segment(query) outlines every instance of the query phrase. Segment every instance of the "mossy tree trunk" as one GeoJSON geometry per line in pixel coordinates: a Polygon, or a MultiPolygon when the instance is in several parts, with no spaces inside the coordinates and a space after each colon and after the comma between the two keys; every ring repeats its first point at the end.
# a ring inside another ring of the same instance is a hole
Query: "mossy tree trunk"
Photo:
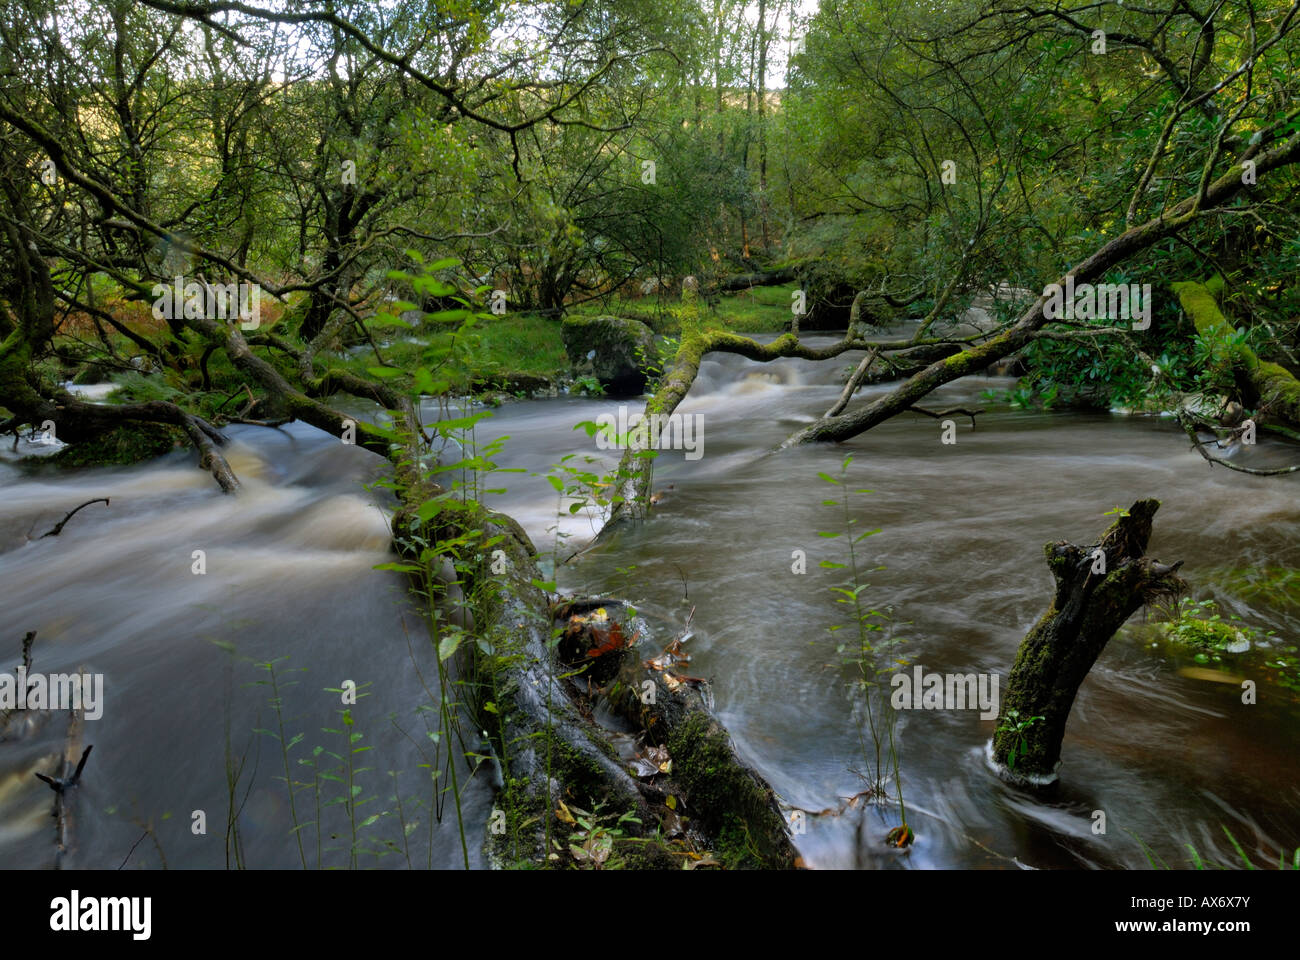
{"type": "Polygon", "coordinates": [[[1051,605],[1021,643],[1003,696],[993,746],[993,759],[1010,778],[1042,783],[1055,779],[1065,729],[1077,691],[1111,636],[1139,607],[1159,597],[1179,592],[1185,584],[1175,575],[1182,561],[1168,566],[1144,556],[1159,500],[1141,499],[1111,525],[1097,545],[1082,546],[1063,541],[1048,544],[1043,548],[1057,587],[1051,605]],[[1018,731],[1012,727],[1038,717],[1018,731]]]}
{"type": "MultiPolygon", "coordinates": [[[[1243,404],[1259,411],[1262,416],[1269,417],[1293,428],[1300,428],[1300,382],[1286,369],[1275,363],[1263,361],[1245,344],[1236,344],[1229,347],[1237,389],[1243,404]]],[[[1221,311],[1211,289],[1205,284],[1194,282],[1171,283],[1183,309],[1191,319],[1198,333],[1207,339],[1220,338],[1232,333],[1232,326],[1221,311]]]]}
{"type": "MultiPolygon", "coordinates": [[[[437,487],[417,485],[401,490],[401,506],[393,518],[393,545],[405,559],[420,568],[412,580],[426,601],[436,602],[441,563],[456,552],[483,557],[499,549],[505,561],[496,574],[482,561],[458,572],[458,583],[468,600],[475,638],[485,640],[492,654],[467,641],[457,652],[458,687],[466,697],[465,709],[487,733],[502,766],[502,786],[493,806],[504,814],[504,833],[487,826],[487,851],[495,864],[568,864],[567,852],[555,863],[550,854],[565,850],[572,825],[560,819],[561,803],[592,811],[634,812],[641,824],[626,827],[650,853],[655,827],[666,815],[668,796],[680,797],[721,863],[734,868],[790,869],[798,858],[771,787],[739,758],[726,732],[685,683],[672,690],[629,651],[614,705],[647,741],[669,747],[674,772],[655,783],[634,779],[618,756],[607,731],[593,720],[593,700],[574,693],[587,684],[566,679],[577,676],[573,666],[560,661],[552,641],[553,612],[566,617],[569,607],[553,611],[540,587],[535,548],[524,530],[511,518],[473,506],[449,506],[434,519],[420,520],[420,504],[439,495],[437,487]],[[655,697],[639,696],[648,680],[655,685],[655,697]],[[452,549],[429,548],[451,542],[461,545],[452,549]]],[[[680,868],[681,858],[663,854],[659,865],[680,868]]]]}
{"type": "Polygon", "coordinates": [[[770,785],[740,758],[728,733],[701,702],[700,695],[684,683],[671,690],[660,673],[647,672],[638,660],[624,668],[622,712],[649,741],[666,746],[673,760],[673,781],[678,785],[692,814],[717,842],[730,865],[767,869],[791,869],[798,865],[799,855],[793,844],[775,794],[770,785]],[[648,679],[656,687],[653,699],[639,694],[648,679]]]}
{"type": "MultiPolygon", "coordinates": [[[[816,361],[830,359],[854,349],[896,349],[907,345],[886,343],[874,344],[852,338],[852,331],[839,341],[826,347],[814,348],[801,343],[795,334],[787,333],[768,344],[761,344],[749,338],[723,331],[706,330],[684,333],[672,362],[665,371],[656,390],[645,405],[644,416],[669,416],[686,397],[697,376],[704,356],[710,352],[728,352],[759,362],[768,362],[781,358],[798,358],[816,361]]],[[[653,456],[628,448],[622,456],[617,473],[620,500],[615,503],[611,519],[644,518],[652,478],[653,456]]]]}

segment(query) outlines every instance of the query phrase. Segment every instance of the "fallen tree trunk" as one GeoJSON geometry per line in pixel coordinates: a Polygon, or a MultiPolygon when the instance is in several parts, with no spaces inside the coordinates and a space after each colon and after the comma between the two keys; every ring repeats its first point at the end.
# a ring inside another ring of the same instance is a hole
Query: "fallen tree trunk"
{"type": "MultiPolygon", "coordinates": [[[[704,356],[711,351],[728,352],[762,362],[788,357],[816,360],[830,359],[852,349],[879,349],[881,345],[874,345],[847,337],[825,348],[811,348],[801,343],[795,334],[788,333],[765,345],[729,332],[709,330],[693,332],[682,337],[672,364],[664,374],[657,389],[645,405],[644,416],[669,416],[686,396],[695,380],[704,356]]],[[[645,452],[629,448],[623,453],[616,475],[618,495],[613,505],[610,522],[631,517],[644,517],[648,504],[653,459],[645,452]]]]}
{"type": "Polygon", "coordinates": [[[711,289],[715,292],[731,292],[748,289],[755,286],[773,286],[792,282],[798,278],[797,267],[785,267],[776,269],[739,274],[720,279],[711,289]]]}
{"type": "MultiPolygon", "coordinates": [[[[937,388],[953,380],[977,372],[1028,344],[1050,320],[1045,314],[1048,296],[1040,296],[1014,324],[981,344],[928,366],[891,392],[858,410],[833,417],[824,417],[788,438],[781,446],[785,448],[804,443],[847,440],[897,415],[937,388]]],[[[1129,229],[1107,243],[1056,281],[1064,289],[1067,276],[1072,276],[1076,285],[1100,279],[1108,270],[1185,227],[1209,211],[1230,201],[1244,188],[1239,166],[1233,166],[1225,175],[1206,185],[1203,194],[1186,198],[1145,223],[1129,229]]],[[[1300,134],[1255,157],[1256,176],[1300,161],[1300,134]]]]}
{"type": "Polygon", "coordinates": [[[789,869],[797,866],[798,857],[773,791],[763,778],[739,758],[726,730],[710,713],[691,684],[678,682],[674,689],[665,681],[663,672],[649,672],[639,661],[624,672],[622,713],[647,735],[651,742],[666,748],[672,760],[672,779],[679,787],[692,814],[713,837],[752,858],[755,866],[789,869]],[[645,684],[648,678],[653,685],[653,695],[649,695],[645,684]]]}
{"type": "Polygon", "coordinates": [[[864,373],[859,385],[869,385],[903,379],[913,376],[922,371],[932,364],[960,353],[962,348],[957,343],[937,343],[908,348],[881,357],[880,362],[864,373]]]}
{"type": "MultiPolygon", "coordinates": [[[[656,827],[663,824],[666,838],[680,819],[678,799],[688,805],[697,833],[724,865],[790,869],[797,858],[770,787],[738,758],[724,730],[700,704],[689,701],[685,690],[671,691],[661,680],[645,716],[631,706],[650,674],[628,648],[622,652],[634,660],[615,685],[624,714],[656,743],[667,742],[675,764],[668,782],[641,782],[630,775],[611,743],[608,732],[591,719],[599,697],[582,691],[589,673],[559,660],[560,646],[552,643],[552,609],[540,587],[533,545],[521,527],[510,518],[469,507],[446,510],[436,522],[418,519],[423,494],[412,490],[393,520],[394,545],[420,571],[414,575],[418,592],[429,600],[443,553],[423,545],[460,540],[466,532],[482,557],[501,551],[496,561],[462,573],[465,594],[473,597],[474,633],[487,647],[464,643],[458,669],[466,687],[475,691],[467,707],[488,737],[501,768],[495,811],[486,831],[486,847],[495,866],[547,864],[570,859],[569,837],[578,829],[565,817],[568,808],[636,815],[639,826],[629,821],[623,827],[633,838],[619,852],[640,868],[681,869],[684,853],[655,838],[656,827]]],[[[560,605],[560,617],[601,604],[560,605]]]]}
{"type": "Polygon", "coordinates": [[[1109,639],[1138,608],[1160,597],[1178,593],[1186,586],[1176,575],[1182,561],[1167,566],[1144,556],[1159,500],[1138,500],[1104,532],[1099,544],[1083,546],[1060,540],[1043,548],[1057,587],[1052,603],[1020,645],[1000,707],[997,729],[990,748],[999,772],[1011,780],[1039,785],[1055,782],[1066,725],[1077,691],[1109,639]]]}

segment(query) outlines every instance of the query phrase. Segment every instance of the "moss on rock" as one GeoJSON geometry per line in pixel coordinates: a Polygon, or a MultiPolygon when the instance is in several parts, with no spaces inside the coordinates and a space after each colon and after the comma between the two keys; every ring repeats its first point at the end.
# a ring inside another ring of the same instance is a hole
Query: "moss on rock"
{"type": "Polygon", "coordinates": [[[168,424],[141,422],[111,428],[96,438],[71,444],[49,460],[64,467],[80,467],[131,464],[155,458],[170,452],[178,445],[186,443],[182,430],[168,424]]]}
{"type": "Polygon", "coordinates": [[[575,371],[582,371],[590,362],[593,373],[611,396],[636,396],[644,391],[648,381],[648,367],[657,363],[657,347],[652,329],[639,321],[610,316],[586,316],[578,315],[564,318],[561,334],[566,354],[575,371]]]}

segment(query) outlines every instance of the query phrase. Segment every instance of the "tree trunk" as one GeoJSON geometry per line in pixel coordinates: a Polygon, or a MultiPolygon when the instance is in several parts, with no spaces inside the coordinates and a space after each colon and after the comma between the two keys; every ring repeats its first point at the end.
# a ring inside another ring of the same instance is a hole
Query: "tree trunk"
{"type": "Polygon", "coordinates": [[[1182,561],[1167,566],[1143,555],[1151,534],[1152,519],[1159,506],[1159,500],[1141,499],[1111,525],[1097,545],[1083,546],[1061,541],[1045,545],[1046,560],[1057,584],[1052,604],[1021,643],[1002,701],[991,757],[1007,779],[1041,785],[1055,781],[1065,729],[1077,691],[1110,637],[1139,607],[1159,597],[1179,593],[1186,585],[1175,575],[1182,561]]]}
{"type": "Polygon", "coordinates": [[[474,635],[491,646],[488,654],[476,643],[464,643],[458,652],[462,690],[469,691],[469,708],[504,767],[494,807],[503,813],[508,830],[487,829],[487,850],[496,866],[549,865],[557,848],[560,862],[568,862],[572,822],[563,820],[564,806],[636,814],[641,824],[627,824],[637,868],[681,868],[681,859],[655,837],[655,826],[674,820],[681,801],[720,861],[729,866],[790,869],[798,858],[771,787],[739,758],[729,737],[685,682],[670,690],[661,673],[648,671],[635,651],[628,649],[620,683],[611,685],[611,703],[648,742],[668,746],[673,762],[671,772],[647,782],[632,777],[611,743],[608,733],[591,718],[598,701],[590,692],[590,676],[559,660],[552,638],[552,615],[562,620],[580,607],[615,606],[615,601],[549,606],[541,588],[535,548],[521,526],[505,515],[450,508],[428,523],[419,520],[419,506],[441,491],[418,482],[401,491],[402,506],[393,519],[394,548],[421,571],[413,577],[417,593],[430,594],[441,555],[421,545],[459,538],[472,527],[482,539],[484,557],[498,549],[505,560],[496,573],[484,562],[477,571],[460,570],[464,594],[472,598],[474,635]],[[654,697],[647,696],[647,681],[654,686],[654,697]]]}
{"type": "MultiPolygon", "coordinates": [[[[1240,398],[1244,405],[1256,409],[1263,416],[1273,418],[1292,428],[1300,428],[1300,382],[1286,369],[1275,363],[1261,360],[1249,347],[1242,344],[1229,347],[1240,398]]],[[[1221,336],[1231,333],[1233,328],[1220,310],[1211,290],[1205,285],[1193,282],[1171,283],[1183,309],[1192,320],[1198,332],[1207,337],[1217,327],[1221,336]]]]}
{"type": "Polygon", "coordinates": [[[791,282],[797,279],[797,270],[793,267],[786,267],[777,269],[739,274],[719,280],[713,290],[715,292],[733,292],[747,289],[754,286],[764,286],[779,285],[791,282]]]}
{"type": "Polygon", "coordinates": [[[757,33],[758,55],[757,81],[758,101],[757,106],[759,165],[759,209],[761,242],[765,253],[770,249],[768,222],[767,187],[766,98],[766,76],[769,36],[765,20],[766,14],[766,0],[759,0],[757,33]]]}
{"type": "MultiPolygon", "coordinates": [[[[760,363],[790,357],[818,361],[834,358],[852,349],[869,349],[881,347],[846,338],[824,348],[813,348],[801,343],[795,334],[788,333],[765,345],[729,332],[710,330],[683,334],[673,361],[661,377],[659,386],[645,405],[644,416],[669,416],[686,396],[695,380],[703,357],[711,351],[731,352],[760,363]]],[[[600,535],[613,528],[614,520],[644,518],[650,492],[653,459],[628,447],[622,456],[616,475],[620,499],[615,504],[609,523],[600,535]]]]}
{"type": "MultiPolygon", "coordinates": [[[[892,391],[859,410],[815,422],[787,439],[781,447],[820,441],[841,441],[854,437],[905,410],[942,385],[985,368],[1029,343],[1050,320],[1044,312],[1048,297],[1040,296],[1014,324],[984,343],[927,367],[892,391]]],[[[1196,221],[1202,212],[1224,205],[1240,192],[1244,185],[1237,167],[1206,186],[1204,197],[1187,197],[1158,216],[1115,237],[1069,271],[1076,284],[1098,281],[1106,271],[1196,221]]],[[[1300,162],[1300,136],[1293,137],[1256,158],[1256,176],[1300,162]]],[[[1055,282],[1064,287],[1065,275],[1055,282]]]]}

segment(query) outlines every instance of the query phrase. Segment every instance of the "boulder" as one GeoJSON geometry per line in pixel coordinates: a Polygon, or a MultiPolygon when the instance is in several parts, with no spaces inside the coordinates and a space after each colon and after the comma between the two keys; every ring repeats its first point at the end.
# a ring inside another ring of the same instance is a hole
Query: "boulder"
{"type": "Polygon", "coordinates": [[[562,341],[569,360],[576,372],[584,373],[588,371],[599,380],[610,396],[636,396],[644,392],[647,382],[646,367],[657,359],[657,348],[653,332],[643,322],[611,316],[571,316],[564,319],[562,327],[562,341]]]}

